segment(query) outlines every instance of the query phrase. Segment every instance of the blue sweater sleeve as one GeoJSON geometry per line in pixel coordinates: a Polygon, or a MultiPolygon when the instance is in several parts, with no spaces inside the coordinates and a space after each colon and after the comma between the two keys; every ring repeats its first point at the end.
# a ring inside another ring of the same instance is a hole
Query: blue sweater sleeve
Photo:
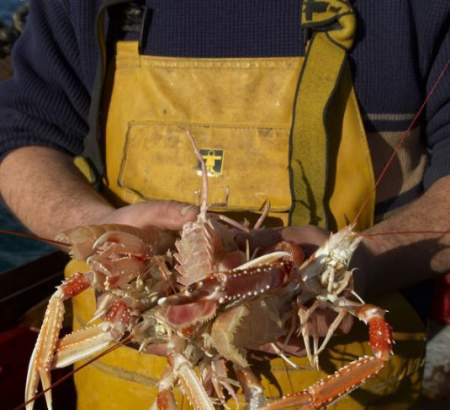
{"type": "Polygon", "coordinates": [[[89,93],[80,77],[81,73],[79,47],[66,3],[62,0],[32,0],[30,12],[24,33],[18,41],[13,51],[14,73],[13,79],[0,83],[0,157],[19,146],[36,145],[53,147],[72,154],[82,153],[83,140],[88,130],[87,119],[90,101],[89,93]]]}
{"type": "Polygon", "coordinates": [[[420,69],[426,82],[426,92],[431,94],[426,106],[424,114],[426,141],[430,157],[430,161],[423,180],[425,189],[429,188],[436,180],[450,174],[450,49],[450,7],[446,1],[423,2],[422,0],[414,0],[417,4],[416,11],[418,48],[419,60],[421,64],[420,69]],[[432,89],[441,74],[443,75],[435,89],[432,89]]]}

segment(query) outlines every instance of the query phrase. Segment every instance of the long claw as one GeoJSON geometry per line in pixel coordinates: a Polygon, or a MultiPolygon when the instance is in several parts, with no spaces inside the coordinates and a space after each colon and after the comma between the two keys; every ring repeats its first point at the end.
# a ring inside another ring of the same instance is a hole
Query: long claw
{"type": "Polygon", "coordinates": [[[299,410],[313,410],[317,408],[313,405],[311,396],[308,391],[303,391],[287,396],[286,396],[281,399],[272,402],[261,408],[261,410],[282,410],[286,408],[295,408],[299,410]]]}
{"type": "Polygon", "coordinates": [[[192,365],[183,355],[175,353],[175,354],[172,353],[169,357],[170,362],[175,373],[176,374],[184,392],[193,408],[197,408],[207,410],[214,410],[214,406],[211,402],[209,397],[205,390],[192,365]]]}
{"type": "Polygon", "coordinates": [[[385,362],[375,357],[364,356],[352,362],[311,386],[306,390],[288,395],[278,400],[273,401],[261,409],[263,410],[278,410],[290,407],[294,407],[298,409],[317,409],[326,407],[330,405],[334,402],[347,395],[364,383],[367,379],[376,375],[384,366],[385,362]]]}
{"type": "Polygon", "coordinates": [[[32,410],[34,406],[34,400],[38,387],[40,378],[44,390],[50,389],[45,394],[47,409],[52,410],[51,383],[51,376],[50,372],[53,366],[54,358],[65,311],[64,306],[64,301],[69,298],[80,293],[89,287],[90,283],[88,277],[81,273],[77,273],[62,284],[51,297],[47,306],[40,332],[33,351],[28,370],[25,391],[26,410],[32,410]]]}
{"type": "Polygon", "coordinates": [[[37,391],[38,386],[39,382],[39,372],[37,371],[36,360],[36,345],[33,350],[28,369],[26,384],[25,391],[25,400],[26,406],[26,410],[33,410],[34,404],[34,400],[32,400],[37,391]]]}
{"type": "Polygon", "coordinates": [[[259,380],[251,370],[249,367],[245,368],[240,368],[237,366],[235,366],[235,370],[239,381],[243,388],[247,405],[247,409],[251,410],[260,408],[267,404],[263,388],[259,380]]]}
{"type": "Polygon", "coordinates": [[[302,335],[304,345],[305,345],[306,354],[308,359],[308,361],[312,367],[314,366],[314,362],[313,357],[311,351],[311,349],[309,337],[309,332],[307,332],[306,326],[304,327],[302,327],[301,335],[302,335]]]}
{"type": "Polygon", "coordinates": [[[40,370],[39,373],[42,385],[43,392],[44,390],[45,392],[45,399],[47,407],[48,410],[52,410],[52,401],[51,380],[51,374],[49,370],[40,370]]]}
{"type": "Polygon", "coordinates": [[[160,392],[159,392],[156,400],[154,404],[155,407],[152,406],[151,409],[157,408],[155,409],[159,410],[177,410],[177,407],[175,398],[173,394],[170,390],[165,390],[160,392]]]}
{"type": "Polygon", "coordinates": [[[99,298],[97,302],[97,308],[92,318],[89,320],[88,325],[89,325],[101,318],[105,316],[113,303],[115,301],[115,297],[111,294],[105,294],[104,296],[99,298]]]}
{"type": "Polygon", "coordinates": [[[173,387],[177,380],[176,376],[170,367],[166,370],[164,375],[158,384],[158,394],[155,401],[151,406],[149,410],[177,410],[176,400],[175,399],[172,392],[173,387]]]}
{"type": "Polygon", "coordinates": [[[309,318],[319,305],[319,304],[316,300],[310,307],[306,309],[300,306],[298,310],[298,316],[300,320],[301,333],[305,347],[308,360],[311,366],[315,367],[315,361],[313,355],[311,351],[310,339],[310,335],[308,323],[309,318]]]}
{"type": "Polygon", "coordinates": [[[105,330],[106,323],[95,326],[79,330],[67,335],[59,341],[55,355],[54,364],[54,368],[60,368],[71,365],[77,361],[85,359],[111,346],[116,340],[110,331],[105,330]]]}
{"type": "MultiPolygon", "coordinates": [[[[43,323],[32,356],[28,370],[25,392],[25,401],[29,402],[26,406],[26,410],[32,410],[34,405],[33,398],[36,394],[40,378],[44,389],[50,388],[51,380],[50,369],[51,371],[56,346],[63,321],[64,311],[64,295],[61,290],[57,290],[51,297],[45,314],[43,323]]],[[[52,410],[52,405],[51,393],[49,390],[45,395],[48,410],[52,410]]]]}

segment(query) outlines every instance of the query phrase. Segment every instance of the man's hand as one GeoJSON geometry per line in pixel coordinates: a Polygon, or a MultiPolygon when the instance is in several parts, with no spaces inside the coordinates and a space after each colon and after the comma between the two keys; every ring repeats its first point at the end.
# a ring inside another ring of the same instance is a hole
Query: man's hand
{"type": "Polygon", "coordinates": [[[250,244],[251,249],[259,248],[264,249],[270,248],[274,246],[278,243],[284,241],[293,243],[301,247],[306,256],[310,255],[329,238],[329,233],[323,229],[310,225],[300,227],[292,227],[268,229],[263,229],[251,231],[248,235],[246,234],[239,233],[237,238],[238,242],[241,246],[245,246],[245,241],[248,240],[250,244]]]}
{"type": "Polygon", "coordinates": [[[163,229],[174,230],[179,230],[186,222],[195,220],[198,210],[196,207],[186,204],[173,201],[148,201],[127,206],[113,210],[98,221],[99,224],[107,223],[118,224],[122,224],[134,226],[143,229],[153,226],[163,229]]]}
{"type": "Polygon", "coordinates": [[[351,266],[358,269],[354,274],[356,290],[364,297],[390,292],[414,285],[424,280],[429,279],[450,271],[450,237],[449,233],[450,223],[450,175],[436,181],[421,197],[401,209],[388,218],[362,233],[364,238],[353,257],[351,266]]]}

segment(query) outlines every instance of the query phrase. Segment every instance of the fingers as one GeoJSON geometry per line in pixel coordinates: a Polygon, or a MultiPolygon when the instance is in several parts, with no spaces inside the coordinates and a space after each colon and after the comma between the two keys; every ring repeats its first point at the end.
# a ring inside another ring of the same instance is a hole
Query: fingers
{"type": "Polygon", "coordinates": [[[236,239],[238,246],[242,247],[245,246],[245,242],[248,240],[252,249],[258,248],[265,249],[275,246],[278,243],[282,241],[293,243],[300,246],[307,256],[311,254],[328,239],[329,233],[326,231],[314,226],[304,226],[300,227],[293,227],[269,229],[263,229],[251,231],[249,234],[242,233],[238,233],[236,239]]]}
{"type": "Polygon", "coordinates": [[[107,219],[102,223],[114,223],[135,226],[142,229],[150,227],[157,227],[162,229],[177,230],[181,229],[183,225],[187,222],[195,220],[198,210],[195,206],[173,201],[157,201],[155,200],[129,205],[116,210],[109,215],[107,219]]]}
{"type": "Polygon", "coordinates": [[[282,239],[286,241],[295,243],[299,245],[312,245],[319,246],[328,238],[329,234],[328,232],[320,228],[314,226],[310,226],[294,227],[291,226],[283,229],[281,233],[282,239]]]}
{"type": "Polygon", "coordinates": [[[281,234],[283,241],[291,242],[301,247],[306,257],[308,257],[315,252],[317,248],[323,244],[329,237],[329,233],[323,229],[313,226],[305,226],[301,227],[288,227],[284,229],[281,234]]]}
{"type": "Polygon", "coordinates": [[[178,230],[182,228],[185,223],[195,220],[199,210],[194,206],[173,201],[152,201],[150,202],[142,203],[142,210],[143,224],[153,225],[163,229],[178,230]]]}
{"type": "Polygon", "coordinates": [[[265,249],[275,245],[282,240],[281,233],[281,229],[276,228],[274,229],[264,229],[254,230],[249,233],[238,232],[235,237],[236,242],[240,248],[245,248],[246,241],[249,241],[250,246],[252,249],[261,248],[265,249]]]}

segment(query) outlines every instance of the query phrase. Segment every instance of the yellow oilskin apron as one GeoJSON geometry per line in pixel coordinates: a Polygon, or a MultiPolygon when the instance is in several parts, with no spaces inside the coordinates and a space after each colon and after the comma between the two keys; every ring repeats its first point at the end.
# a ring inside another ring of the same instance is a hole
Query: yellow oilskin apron
{"type": "MultiPolygon", "coordinates": [[[[355,26],[355,17],[347,3],[337,0],[316,2],[308,0],[303,7],[302,25],[311,29],[312,35],[305,58],[234,58],[226,59],[170,58],[139,55],[136,42],[121,42],[117,45],[106,126],[106,176],[108,189],[122,202],[131,203],[154,199],[169,199],[198,204],[201,181],[198,164],[186,133],[190,129],[208,164],[209,202],[226,211],[259,211],[266,200],[270,201],[273,218],[281,223],[297,225],[309,223],[339,229],[355,218],[363,202],[368,201],[358,220],[358,229],[364,229],[372,224],[374,204],[374,180],[370,157],[346,60],[346,50],[351,47],[355,26]]],[[[389,310],[388,319],[394,327],[395,354],[380,374],[351,395],[333,406],[338,409],[409,409],[419,395],[424,342],[424,334],[420,320],[401,295],[395,294],[378,299],[376,303],[389,310]]],[[[146,409],[156,399],[157,384],[167,364],[164,358],[141,353],[129,347],[121,347],[75,374],[79,409],[146,409]]],[[[352,360],[371,352],[367,342],[367,328],[358,322],[349,336],[336,335],[320,357],[321,371],[292,369],[282,359],[275,359],[256,369],[269,399],[303,389],[352,360]]],[[[93,291],[87,291],[74,299],[74,327],[78,328],[88,322],[96,308],[93,291]]],[[[190,408],[186,398],[176,390],[179,408],[190,408]]],[[[67,273],[87,268],[78,262],[71,262],[67,273]]],[[[293,358],[300,368],[309,368],[308,360],[293,358]]]]}

